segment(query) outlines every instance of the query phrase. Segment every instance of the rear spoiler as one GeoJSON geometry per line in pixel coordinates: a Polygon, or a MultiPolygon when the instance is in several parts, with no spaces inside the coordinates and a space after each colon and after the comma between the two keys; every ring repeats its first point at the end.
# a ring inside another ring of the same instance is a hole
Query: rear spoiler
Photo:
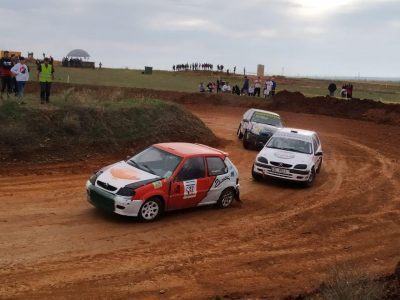
{"type": "Polygon", "coordinates": [[[209,149],[216,151],[222,154],[226,157],[230,156],[229,155],[227,152],[223,151],[220,150],[203,144],[196,143],[196,145],[197,145],[208,148],[209,149]]]}

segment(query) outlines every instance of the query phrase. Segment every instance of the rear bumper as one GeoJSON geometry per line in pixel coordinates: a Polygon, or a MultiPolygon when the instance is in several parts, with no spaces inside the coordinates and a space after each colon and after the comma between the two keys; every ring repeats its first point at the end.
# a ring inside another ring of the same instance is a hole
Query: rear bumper
{"type": "Polygon", "coordinates": [[[273,170],[274,167],[263,164],[257,163],[255,163],[253,167],[253,172],[254,172],[263,176],[266,176],[278,178],[293,181],[298,181],[303,182],[308,180],[310,175],[310,171],[308,170],[295,170],[291,169],[279,168],[280,169],[286,170],[285,173],[277,172],[273,170]]]}
{"type": "Polygon", "coordinates": [[[87,197],[87,201],[95,207],[104,211],[126,216],[130,216],[137,217],[143,202],[142,200],[132,200],[128,197],[119,196],[106,191],[91,184],[88,180],[86,184],[87,197]]]}

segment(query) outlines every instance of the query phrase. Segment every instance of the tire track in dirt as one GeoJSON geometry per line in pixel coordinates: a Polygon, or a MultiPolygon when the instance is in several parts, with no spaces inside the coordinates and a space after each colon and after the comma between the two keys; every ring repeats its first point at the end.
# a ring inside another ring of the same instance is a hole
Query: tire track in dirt
{"type": "MultiPolygon", "coordinates": [[[[287,123],[296,127],[314,128],[320,133],[325,153],[323,168],[313,188],[305,189],[296,185],[271,181],[254,182],[251,177],[250,168],[257,152],[244,150],[235,134],[243,109],[221,108],[211,110],[197,106],[189,106],[216,134],[225,140],[225,147],[240,170],[243,204],[236,203],[232,208],[222,211],[207,207],[169,213],[156,223],[144,224],[129,219],[101,214],[85,202],[84,185],[91,171],[85,169],[73,175],[64,163],[60,172],[53,166],[47,167],[37,176],[0,177],[0,200],[4,205],[4,210],[0,211],[0,224],[3,235],[0,247],[0,295],[13,298],[92,298],[100,296],[109,299],[131,298],[140,299],[209,299],[219,295],[230,295],[234,297],[278,299],[285,295],[297,293],[317,286],[324,277],[329,266],[337,262],[354,263],[367,271],[382,273],[392,269],[399,258],[400,236],[399,229],[399,166],[392,161],[400,153],[398,149],[379,140],[372,145],[370,138],[358,136],[364,129],[340,128],[336,123],[367,126],[361,122],[298,114],[285,114],[287,123]],[[10,189],[17,180],[17,190],[10,189]],[[167,294],[159,293],[163,289],[167,294]]],[[[366,124],[371,132],[384,133],[386,128],[373,124],[366,124]]]]}

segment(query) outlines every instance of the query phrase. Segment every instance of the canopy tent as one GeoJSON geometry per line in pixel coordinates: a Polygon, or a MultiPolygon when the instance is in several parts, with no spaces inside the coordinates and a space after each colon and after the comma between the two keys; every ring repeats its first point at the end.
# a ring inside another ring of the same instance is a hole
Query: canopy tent
{"type": "Polygon", "coordinates": [[[91,56],[85,50],[79,49],[74,49],[68,53],[66,57],[71,58],[82,58],[87,59],[91,56]]]}

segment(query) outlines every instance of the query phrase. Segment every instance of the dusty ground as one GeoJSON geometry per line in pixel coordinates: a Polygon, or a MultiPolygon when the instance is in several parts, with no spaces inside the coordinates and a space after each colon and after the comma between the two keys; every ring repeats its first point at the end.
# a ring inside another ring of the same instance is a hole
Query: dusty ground
{"type": "Polygon", "coordinates": [[[31,298],[42,299],[56,298],[71,299],[214,299],[218,296],[231,299],[275,299],[313,289],[325,278],[327,270],[334,264],[345,263],[377,275],[390,273],[400,258],[400,162],[400,127],[305,114],[282,113],[287,125],[313,129],[320,133],[325,153],[323,169],[312,189],[304,189],[295,185],[267,181],[259,184],[251,179],[250,167],[257,152],[244,150],[234,134],[244,108],[234,108],[189,106],[217,135],[226,139],[225,148],[239,169],[241,177],[242,204],[237,203],[231,209],[219,210],[209,207],[169,213],[156,223],[144,224],[130,219],[106,215],[94,209],[85,200],[84,184],[90,173],[110,159],[53,165],[29,166],[25,169],[16,169],[8,176],[0,176],[0,234],[0,298],[27,299],[31,298]]]}

